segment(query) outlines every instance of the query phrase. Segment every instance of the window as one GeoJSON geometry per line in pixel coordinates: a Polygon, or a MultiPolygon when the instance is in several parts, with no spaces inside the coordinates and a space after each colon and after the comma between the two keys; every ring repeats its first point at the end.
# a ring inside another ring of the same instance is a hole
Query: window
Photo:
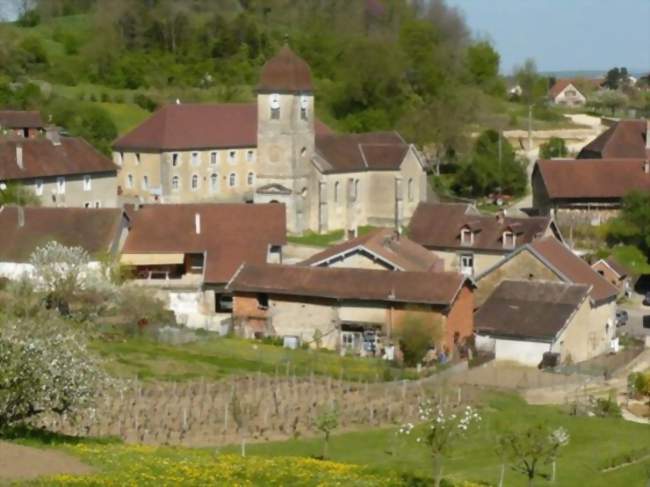
{"type": "Polygon", "coordinates": [[[516,237],[514,233],[508,230],[503,232],[502,239],[503,246],[504,248],[513,249],[515,246],[516,241],[516,237]]]}
{"type": "Polygon", "coordinates": [[[216,166],[218,161],[218,152],[214,151],[213,150],[210,154],[210,162],[211,166],[216,166]]]}
{"type": "Polygon", "coordinates": [[[115,155],[115,161],[117,165],[122,166],[123,164],[124,159],[124,155],[123,152],[116,152],[115,155]]]}
{"type": "Polygon", "coordinates": [[[98,199],[97,201],[95,201],[94,207],[97,208],[101,208],[101,203],[98,199]]]}
{"type": "Polygon", "coordinates": [[[408,193],[408,197],[409,201],[413,201],[414,199],[414,183],[412,178],[409,178],[408,181],[408,187],[407,185],[408,193]]]}
{"type": "Polygon", "coordinates": [[[219,184],[218,175],[217,173],[212,173],[210,176],[210,191],[213,192],[217,192],[219,184]]]}
{"type": "Polygon", "coordinates": [[[141,162],[141,157],[140,153],[135,153],[136,165],[139,165],[141,162]]]}
{"type": "Polygon", "coordinates": [[[91,208],[91,202],[88,201],[84,203],[84,208],[91,208]]]}
{"type": "Polygon", "coordinates": [[[196,191],[198,189],[199,185],[199,177],[197,174],[193,174],[191,180],[191,187],[192,191],[196,191]]]}
{"type": "Polygon", "coordinates": [[[41,196],[43,193],[43,180],[41,179],[37,179],[35,182],[35,192],[37,196],[41,196]]]}
{"type": "Polygon", "coordinates": [[[280,118],[280,98],[278,94],[272,94],[270,97],[270,118],[274,120],[279,120],[280,118]]]}
{"type": "Polygon", "coordinates": [[[254,158],[254,151],[252,150],[248,150],[246,154],[246,160],[249,162],[253,162],[254,158]]]}
{"type": "Polygon", "coordinates": [[[258,308],[265,309],[269,308],[269,301],[268,294],[264,293],[259,293],[257,296],[258,308]]]}
{"type": "Polygon", "coordinates": [[[142,181],[142,189],[147,190],[149,187],[149,183],[148,176],[146,175],[144,175],[142,181]]]}
{"type": "Polygon", "coordinates": [[[229,161],[231,163],[235,163],[236,159],[236,151],[232,150],[233,151],[230,151],[228,155],[229,161]]]}
{"type": "Polygon", "coordinates": [[[472,276],[474,271],[473,268],[473,254],[462,254],[460,257],[460,272],[467,276],[472,276]]]}
{"type": "Polygon", "coordinates": [[[89,175],[85,175],[83,178],[83,190],[86,191],[91,191],[91,176],[89,175]]]}
{"type": "Polygon", "coordinates": [[[468,228],[465,228],[461,229],[461,245],[473,245],[474,239],[474,235],[472,231],[468,228]]]}
{"type": "Polygon", "coordinates": [[[360,198],[360,180],[358,179],[356,179],[354,183],[354,201],[358,201],[360,198]]]}
{"type": "Polygon", "coordinates": [[[133,188],[133,176],[132,174],[128,174],[126,184],[127,188],[133,188]]]}
{"type": "Polygon", "coordinates": [[[247,176],[247,182],[248,186],[253,186],[255,181],[255,175],[253,172],[249,172],[247,176]]]}
{"type": "Polygon", "coordinates": [[[334,185],[334,202],[337,203],[339,202],[339,194],[340,184],[337,180],[334,185]]]}
{"type": "Polygon", "coordinates": [[[300,152],[300,156],[304,158],[306,155],[307,151],[306,147],[302,147],[300,152]]]}
{"type": "Polygon", "coordinates": [[[63,177],[58,177],[57,180],[57,193],[60,194],[64,194],[65,192],[65,178],[63,177]]]}
{"type": "Polygon", "coordinates": [[[175,191],[179,191],[180,187],[180,180],[179,176],[173,176],[171,182],[172,190],[175,191]]]}
{"type": "Polygon", "coordinates": [[[191,160],[193,165],[195,165],[195,166],[200,164],[200,154],[197,152],[193,152],[191,156],[191,160]]]}
{"type": "Polygon", "coordinates": [[[308,120],[308,113],[309,101],[307,96],[303,95],[300,100],[300,116],[302,120],[308,120]]]}
{"type": "Polygon", "coordinates": [[[179,153],[173,153],[171,156],[171,163],[172,167],[177,167],[180,163],[179,153]]]}
{"type": "Polygon", "coordinates": [[[236,174],[234,173],[230,173],[229,178],[229,186],[231,187],[235,187],[237,183],[236,178],[236,174]]]}

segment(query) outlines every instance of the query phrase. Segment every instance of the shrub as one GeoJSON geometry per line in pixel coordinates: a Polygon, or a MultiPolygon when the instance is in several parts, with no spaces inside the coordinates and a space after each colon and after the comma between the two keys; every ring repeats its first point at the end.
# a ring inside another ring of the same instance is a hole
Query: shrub
{"type": "Polygon", "coordinates": [[[134,98],[134,103],[140,107],[150,112],[152,112],[156,110],[158,106],[156,102],[142,93],[138,93],[134,98]]]}
{"type": "Polygon", "coordinates": [[[442,336],[442,326],[439,319],[435,318],[426,312],[419,312],[415,310],[406,311],[404,318],[398,327],[397,334],[404,357],[405,363],[410,366],[414,366],[421,362],[427,352],[442,336]]]}
{"type": "Polygon", "coordinates": [[[565,157],[568,153],[568,151],[564,139],[557,137],[551,137],[548,142],[545,143],[540,146],[540,153],[539,157],[542,159],[549,159],[554,158],[565,157]]]}

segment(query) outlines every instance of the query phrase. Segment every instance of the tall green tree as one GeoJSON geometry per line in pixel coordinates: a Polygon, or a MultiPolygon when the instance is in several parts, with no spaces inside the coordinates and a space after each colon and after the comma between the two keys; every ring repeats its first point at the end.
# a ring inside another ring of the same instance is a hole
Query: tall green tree
{"type": "Polygon", "coordinates": [[[645,191],[634,191],[627,195],[623,200],[621,214],[616,218],[612,219],[607,223],[606,228],[607,238],[611,244],[617,244],[621,243],[638,247],[641,251],[645,253],[646,257],[650,257],[650,192],[645,191]]]}

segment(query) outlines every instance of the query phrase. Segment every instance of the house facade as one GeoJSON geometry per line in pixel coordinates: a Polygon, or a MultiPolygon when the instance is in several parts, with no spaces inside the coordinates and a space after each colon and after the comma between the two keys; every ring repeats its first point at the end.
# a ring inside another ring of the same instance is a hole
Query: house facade
{"type": "Polygon", "coordinates": [[[607,332],[595,322],[591,320],[589,297],[590,286],[553,281],[503,280],[475,314],[475,325],[477,336],[477,344],[482,350],[493,352],[496,360],[511,361],[534,367],[542,363],[547,353],[553,356],[555,364],[580,362],[589,359],[602,351],[597,345],[600,341],[609,339],[607,332]]]}
{"type": "Polygon", "coordinates": [[[572,80],[568,79],[560,79],[553,85],[549,91],[549,97],[552,102],[557,105],[570,106],[584,106],[587,100],[585,96],[578,89],[572,80]]]}
{"type": "Polygon", "coordinates": [[[114,161],[120,166],[119,185],[123,199],[132,201],[172,203],[204,201],[253,201],[257,203],[283,202],[287,211],[287,226],[290,232],[299,234],[307,230],[322,232],[343,228],[354,236],[359,225],[380,224],[402,225],[408,221],[418,203],[430,197],[427,182],[427,168],[419,152],[394,132],[343,135],[333,133],[315,117],[315,99],[309,66],[285,46],[262,70],[255,104],[231,105],[176,105],[164,107],[141,125],[114,143],[114,161]]]}
{"type": "Polygon", "coordinates": [[[98,267],[105,256],[117,257],[127,237],[129,224],[127,215],[120,209],[102,209],[62,208],[6,206],[0,208],[0,226],[3,232],[3,237],[0,241],[0,277],[16,279],[26,273],[30,274],[33,270],[30,260],[31,255],[37,248],[50,242],[55,241],[63,245],[83,248],[89,254],[91,267],[98,267]]]}
{"type": "Polygon", "coordinates": [[[559,282],[589,286],[589,324],[594,327],[589,340],[589,352],[591,356],[601,354],[616,348],[615,339],[615,313],[618,290],[589,266],[586,262],[576,255],[563,243],[552,237],[546,237],[521,247],[481,274],[477,276],[476,304],[480,308],[504,280],[513,280],[535,282],[559,282]]]}
{"type": "Polygon", "coordinates": [[[55,207],[71,207],[92,208],[117,207],[117,168],[110,159],[101,154],[81,138],[60,136],[57,131],[49,131],[46,137],[27,138],[12,136],[0,137],[0,182],[20,184],[31,191],[39,199],[42,206],[55,207]]]}
{"type": "Polygon", "coordinates": [[[417,207],[410,224],[408,235],[413,241],[432,251],[444,261],[444,269],[458,271],[468,276],[478,275],[499,262],[506,255],[536,239],[548,236],[561,237],[551,217],[512,217],[502,213],[495,215],[482,214],[473,205],[462,203],[422,203],[417,207]]]}
{"type": "Polygon", "coordinates": [[[449,356],[473,335],[473,283],[458,273],[414,272],[388,272],[381,270],[275,265],[257,265],[245,264],[238,271],[228,285],[233,294],[233,323],[241,335],[248,337],[276,336],[295,342],[351,353],[369,354],[398,344],[400,328],[410,319],[416,320],[423,326],[431,326],[433,342],[449,356]]]}
{"type": "Polygon", "coordinates": [[[232,298],[225,290],[225,286],[242,262],[260,263],[282,262],[282,247],[286,242],[285,209],[280,205],[225,204],[207,203],[202,204],[187,204],[145,205],[141,207],[130,207],[128,211],[131,222],[131,229],[121,255],[121,263],[131,268],[133,277],[132,283],[156,290],[161,298],[176,315],[177,321],[191,327],[219,329],[221,322],[229,319],[232,306],[232,298]]]}
{"type": "Polygon", "coordinates": [[[25,138],[34,138],[44,134],[45,127],[39,112],[35,111],[26,111],[0,110],[0,135],[12,135],[25,138]]]}

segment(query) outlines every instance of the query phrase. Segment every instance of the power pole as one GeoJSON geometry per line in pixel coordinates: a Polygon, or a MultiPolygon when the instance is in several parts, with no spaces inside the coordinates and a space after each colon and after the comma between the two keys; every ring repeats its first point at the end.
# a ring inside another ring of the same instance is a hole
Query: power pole
{"type": "Polygon", "coordinates": [[[529,103],[528,112],[528,151],[532,151],[532,115],[533,105],[529,103]]]}

